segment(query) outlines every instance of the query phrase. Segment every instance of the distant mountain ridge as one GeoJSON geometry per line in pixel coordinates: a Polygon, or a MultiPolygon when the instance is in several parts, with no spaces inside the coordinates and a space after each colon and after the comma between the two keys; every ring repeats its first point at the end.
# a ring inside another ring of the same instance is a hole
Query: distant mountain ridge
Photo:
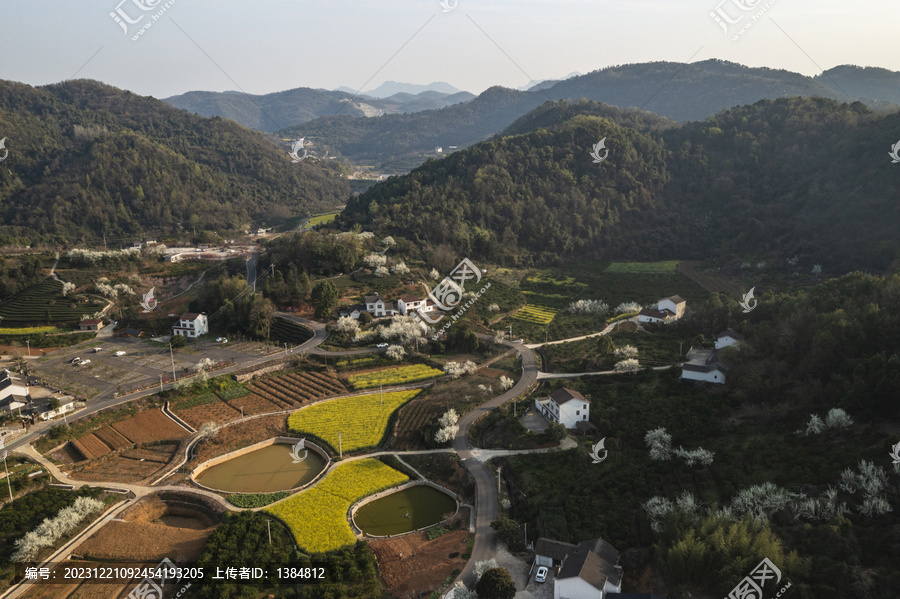
{"type": "Polygon", "coordinates": [[[436,92],[445,95],[459,94],[462,90],[444,82],[433,82],[426,85],[405,83],[393,81],[386,81],[373,90],[369,90],[363,93],[369,97],[382,98],[386,98],[399,93],[405,93],[415,95],[425,92],[436,92]]]}
{"type": "Polygon", "coordinates": [[[466,147],[486,139],[511,125],[515,120],[549,100],[591,100],[623,108],[635,107],[677,121],[699,121],[734,107],[753,104],[761,100],[795,96],[828,98],[842,102],[862,101],[873,109],[892,110],[900,106],[900,74],[882,69],[862,69],[858,67],[837,67],[815,78],[783,70],[748,67],[720,60],[708,60],[692,64],[661,62],[612,67],[557,82],[546,88],[540,83],[531,91],[518,91],[500,87],[491,87],[474,99],[435,110],[401,115],[388,115],[366,120],[329,116],[298,124],[284,130],[283,134],[312,138],[356,163],[377,164],[402,156],[420,155],[429,152],[435,145],[466,147]]]}

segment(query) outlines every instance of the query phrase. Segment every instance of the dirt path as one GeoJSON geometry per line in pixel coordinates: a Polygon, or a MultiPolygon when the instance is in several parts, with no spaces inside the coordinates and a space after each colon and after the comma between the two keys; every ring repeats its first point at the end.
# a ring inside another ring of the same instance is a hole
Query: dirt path
{"type": "Polygon", "coordinates": [[[638,325],[638,317],[637,316],[630,318],[621,320],[610,324],[601,331],[596,333],[549,342],[542,343],[528,344],[526,346],[527,348],[532,349],[539,348],[545,346],[560,344],[577,341],[609,334],[611,332],[617,327],[626,322],[633,322],[638,325]]]}

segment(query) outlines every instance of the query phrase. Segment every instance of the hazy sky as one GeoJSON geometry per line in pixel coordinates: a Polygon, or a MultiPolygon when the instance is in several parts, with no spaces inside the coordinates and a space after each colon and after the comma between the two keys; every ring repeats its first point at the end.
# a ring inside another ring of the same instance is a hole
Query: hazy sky
{"type": "Polygon", "coordinates": [[[900,56],[895,43],[900,14],[898,0],[845,1],[827,0],[677,0],[444,0],[452,10],[444,11],[439,0],[267,0],[252,2],[193,0],[65,0],[0,0],[0,78],[39,85],[76,77],[96,79],[141,94],[161,98],[193,90],[240,90],[263,94],[297,87],[371,89],[388,80],[416,83],[443,81],[476,94],[493,85],[520,87],[532,79],[558,78],[574,71],[585,73],[612,65],[663,60],[682,62],[719,58],[747,65],[781,68],[810,75],[843,63],[900,70],[900,56]],[[718,8],[722,17],[736,22],[726,34],[709,14],[718,8]],[[118,9],[127,19],[140,20],[126,31],[109,15],[118,9]],[[167,2],[171,5],[137,40],[131,39],[167,2]],[[736,41],[731,38],[761,10],[766,12],[736,41]]]}

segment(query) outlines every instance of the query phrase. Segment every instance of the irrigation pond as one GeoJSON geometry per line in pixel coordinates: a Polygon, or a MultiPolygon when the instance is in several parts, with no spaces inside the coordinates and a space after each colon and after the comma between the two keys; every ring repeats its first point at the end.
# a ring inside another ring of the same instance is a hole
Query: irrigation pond
{"type": "Polygon", "coordinates": [[[282,443],[275,443],[211,466],[196,475],[197,482],[208,488],[235,493],[266,493],[294,489],[311,481],[325,468],[325,460],[317,452],[309,450],[306,458],[302,461],[294,463],[290,445],[282,443]]]}
{"type": "Polygon", "coordinates": [[[449,495],[430,486],[419,485],[406,488],[375,500],[360,507],[354,515],[354,521],[359,529],[368,535],[379,536],[397,535],[430,526],[441,522],[448,513],[453,514],[457,509],[456,500],[449,495]]]}

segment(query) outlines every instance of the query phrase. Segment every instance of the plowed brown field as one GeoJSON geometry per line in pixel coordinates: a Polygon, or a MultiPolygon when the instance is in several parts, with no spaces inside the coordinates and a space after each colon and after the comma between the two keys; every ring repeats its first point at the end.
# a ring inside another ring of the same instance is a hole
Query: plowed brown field
{"type": "Polygon", "coordinates": [[[424,532],[411,534],[391,539],[371,541],[369,543],[376,555],[382,578],[392,594],[400,599],[417,599],[423,591],[432,592],[456,569],[462,569],[466,561],[458,556],[452,559],[448,557],[451,553],[462,553],[466,551],[468,532],[464,530],[455,530],[429,542],[424,532]]]}
{"type": "Polygon", "coordinates": [[[158,440],[177,439],[189,436],[189,432],[164,415],[159,408],[142,412],[126,420],[113,424],[112,427],[127,438],[136,443],[145,443],[158,440]]]}

